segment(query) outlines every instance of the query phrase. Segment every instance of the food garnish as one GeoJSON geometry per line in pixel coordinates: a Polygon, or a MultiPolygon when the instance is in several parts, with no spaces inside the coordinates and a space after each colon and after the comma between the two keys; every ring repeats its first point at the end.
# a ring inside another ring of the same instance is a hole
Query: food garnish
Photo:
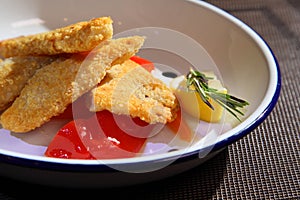
{"type": "Polygon", "coordinates": [[[189,73],[186,75],[187,81],[187,87],[189,90],[196,91],[200,96],[203,102],[207,105],[213,110],[214,110],[214,106],[210,103],[209,99],[212,99],[220,105],[230,113],[237,119],[241,121],[237,114],[244,115],[244,113],[240,110],[239,109],[243,108],[248,105],[249,105],[249,102],[240,98],[234,96],[230,94],[224,93],[219,92],[217,89],[209,87],[208,82],[210,78],[203,73],[190,69],[189,73]]]}
{"type": "MultiPolygon", "coordinates": [[[[220,105],[211,99],[208,100],[214,108],[214,110],[209,107],[201,98],[199,94],[194,89],[192,85],[190,89],[187,86],[187,80],[186,75],[182,75],[180,76],[174,77],[170,83],[170,87],[172,88],[174,93],[179,101],[180,101],[180,105],[183,111],[194,118],[203,121],[210,123],[219,123],[224,115],[224,108],[220,105]]],[[[213,88],[222,93],[228,93],[227,89],[223,86],[221,82],[217,77],[212,71],[204,71],[200,72],[211,78],[208,81],[208,86],[213,88]]]]}

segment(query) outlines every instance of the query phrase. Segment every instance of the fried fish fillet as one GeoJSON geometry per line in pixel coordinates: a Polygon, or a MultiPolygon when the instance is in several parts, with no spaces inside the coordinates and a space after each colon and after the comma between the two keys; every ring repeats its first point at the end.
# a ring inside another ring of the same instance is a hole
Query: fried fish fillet
{"type": "Polygon", "coordinates": [[[4,59],[0,64],[0,111],[2,111],[8,107],[20,93],[23,88],[28,80],[32,77],[37,70],[42,67],[49,64],[56,59],[56,57],[48,56],[27,56],[25,57],[21,56],[19,57],[15,57],[4,59]]]}
{"type": "Polygon", "coordinates": [[[89,21],[78,22],[78,23],[46,32],[4,40],[0,42],[0,56],[5,58],[9,57],[25,55],[50,55],[64,53],[76,53],[80,52],[89,51],[96,47],[98,44],[107,39],[111,39],[113,34],[112,19],[109,17],[99,17],[101,18],[96,18],[89,21]]]}
{"type": "Polygon", "coordinates": [[[0,119],[3,128],[16,132],[27,132],[39,127],[53,117],[63,113],[67,106],[78,98],[83,94],[95,87],[105,76],[107,70],[111,67],[113,63],[127,59],[135,54],[144,43],[144,37],[136,36],[108,40],[104,42],[96,49],[87,56],[83,54],[75,54],[70,58],[63,61],[55,61],[48,65],[38,70],[31,79],[29,79],[28,83],[21,92],[20,96],[16,99],[10,107],[3,112],[0,119]]]}
{"type": "Polygon", "coordinates": [[[106,79],[97,87],[91,91],[92,99],[92,104],[90,108],[91,111],[95,111],[108,110],[116,114],[124,114],[139,118],[149,123],[164,123],[172,121],[176,117],[175,114],[178,108],[178,102],[171,89],[166,86],[162,81],[152,76],[153,75],[143,68],[138,64],[130,60],[126,60],[123,64],[115,65],[109,70],[108,69],[106,79]]]}

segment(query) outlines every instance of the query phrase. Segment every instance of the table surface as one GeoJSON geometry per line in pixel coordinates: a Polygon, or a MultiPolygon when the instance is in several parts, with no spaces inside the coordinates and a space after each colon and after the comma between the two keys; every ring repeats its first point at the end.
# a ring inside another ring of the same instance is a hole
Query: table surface
{"type": "Polygon", "coordinates": [[[52,199],[64,196],[70,198],[87,198],[87,195],[102,197],[106,195],[113,197],[135,199],[260,199],[300,199],[300,149],[299,120],[300,110],[299,105],[300,97],[300,0],[209,0],[208,2],[232,14],[247,24],[263,37],[273,51],[279,63],[282,79],[282,86],[280,95],[277,105],[267,119],[253,131],[243,138],[231,145],[216,156],[203,164],[179,175],[152,183],[132,187],[108,189],[77,189],[55,188],[25,183],[6,178],[0,177],[0,199],[10,199],[39,198],[41,193],[52,199]]]}

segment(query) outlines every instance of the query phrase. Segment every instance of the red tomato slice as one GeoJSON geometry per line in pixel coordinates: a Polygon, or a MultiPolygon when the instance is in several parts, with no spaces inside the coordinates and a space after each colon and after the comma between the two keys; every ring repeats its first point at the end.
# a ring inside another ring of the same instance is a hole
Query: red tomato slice
{"type": "Polygon", "coordinates": [[[149,135],[154,127],[154,125],[149,125],[138,118],[133,119],[127,116],[119,115],[117,116],[108,111],[102,111],[87,120],[74,120],[68,123],[58,131],[46,149],[45,156],[58,158],[79,159],[102,159],[123,158],[134,157],[141,151],[147,139],[147,135],[149,135]],[[126,125],[126,130],[123,126],[126,125]]]}
{"type": "Polygon", "coordinates": [[[124,115],[115,115],[108,111],[100,111],[102,112],[97,112],[97,116],[98,122],[103,130],[104,134],[109,138],[113,138],[117,141],[116,145],[123,149],[127,151],[138,153],[142,148],[147,138],[151,133],[151,132],[155,125],[150,125],[143,121],[138,118],[132,118],[128,116],[124,115]]]}
{"type": "Polygon", "coordinates": [[[90,153],[85,146],[79,136],[80,132],[85,129],[86,125],[86,121],[84,120],[75,120],[77,121],[72,121],[68,123],[60,129],[54,137],[51,142],[48,146],[45,152],[45,156],[59,158],[64,158],[89,159],[93,159],[92,155],[90,153]]]}
{"type": "Polygon", "coordinates": [[[144,58],[137,56],[133,56],[129,59],[139,64],[148,71],[150,72],[155,69],[155,68],[154,64],[150,61],[144,58]]]}

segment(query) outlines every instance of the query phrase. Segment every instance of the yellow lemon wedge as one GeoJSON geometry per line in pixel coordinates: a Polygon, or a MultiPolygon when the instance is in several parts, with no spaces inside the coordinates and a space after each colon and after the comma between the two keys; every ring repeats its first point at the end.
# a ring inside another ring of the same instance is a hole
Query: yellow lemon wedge
{"type": "MultiPolygon", "coordinates": [[[[214,108],[214,111],[207,105],[203,102],[200,96],[197,92],[187,88],[187,83],[186,77],[182,75],[173,79],[170,83],[170,86],[173,90],[178,99],[179,99],[180,105],[184,111],[194,117],[204,121],[209,122],[215,123],[220,121],[222,117],[224,109],[223,107],[213,100],[209,98],[209,101],[214,108]]],[[[216,89],[220,92],[226,94],[227,90],[221,83],[213,72],[201,72],[211,79],[208,80],[208,87],[216,89]]]]}

